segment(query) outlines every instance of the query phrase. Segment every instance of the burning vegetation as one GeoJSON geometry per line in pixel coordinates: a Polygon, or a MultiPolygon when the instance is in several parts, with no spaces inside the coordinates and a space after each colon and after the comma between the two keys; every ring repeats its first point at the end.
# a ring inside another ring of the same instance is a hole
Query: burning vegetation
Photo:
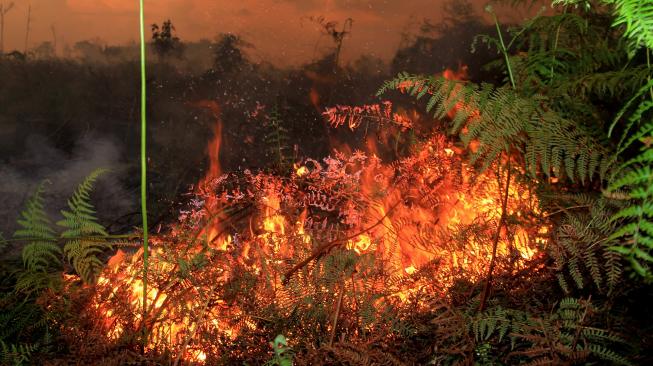
{"type": "MultiPolygon", "coordinates": [[[[143,327],[148,328],[147,352],[170,353],[173,358],[189,361],[247,360],[252,350],[233,351],[238,343],[259,338],[273,330],[284,333],[290,341],[300,339],[307,344],[318,344],[329,334],[328,346],[336,342],[362,342],[381,333],[390,338],[409,314],[405,311],[423,312],[447,297],[452,286],[477,283],[487,276],[490,263],[496,263],[493,275],[516,274],[526,269],[536,271],[543,266],[537,249],[545,244],[548,230],[534,193],[523,183],[503,184],[508,173],[497,166],[478,174],[461,156],[461,150],[436,131],[411,148],[410,155],[385,164],[373,151],[374,140],[370,140],[371,151],[337,152],[321,161],[306,158],[295,163],[294,169],[287,177],[261,172],[221,173],[219,168],[220,120],[216,120],[215,136],[208,149],[211,155],[209,173],[199,182],[187,209],[182,211],[177,224],[154,240],[148,277],[148,309],[143,322],[142,251],[129,256],[119,251],[99,278],[91,304],[84,311],[91,312],[110,343],[136,333],[143,327]],[[511,225],[499,225],[502,216],[511,217],[511,225]],[[502,214],[502,199],[507,202],[502,214]]],[[[323,113],[335,128],[347,119],[349,128],[359,128],[362,122],[379,123],[390,120],[404,130],[412,125],[408,118],[392,113],[389,101],[384,106],[336,107],[323,113]]],[[[257,352],[265,353],[267,347],[263,341],[257,352]]]]}
{"type": "MultiPolygon", "coordinates": [[[[24,243],[19,267],[2,264],[0,319],[0,364],[199,365],[500,365],[645,364],[653,359],[647,350],[650,314],[641,304],[650,299],[651,227],[651,90],[650,45],[622,42],[631,35],[613,27],[605,7],[578,7],[574,1],[558,1],[561,11],[539,16],[511,31],[500,25],[490,6],[499,38],[478,38],[498,50],[502,61],[491,64],[498,77],[492,84],[469,81],[478,70],[463,63],[419,76],[402,72],[382,85],[375,98],[338,91],[338,85],[363,77],[342,65],[340,52],[355,23],[349,18],[341,27],[322,18],[311,18],[334,41],[335,52],[280,81],[261,77],[272,70],[249,63],[241,48],[253,46],[234,35],[225,35],[217,45],[217,62],[209,72],[188,82],[191,86],[175,105],[198,121],[208,121],[209,143],[185,148],[205,151],[203,165],[182,154],[182,163],[207,167],[182,196],[182,203],[149,231],[149,250],[142,247],[143,230],[111,231],[98,219],[91,197],[96,182],[110,172],[95,169],[76,189],[58,221],[52,221],[46,207],[46,183],[39,185],[22,212],[14,236],[0,244],[24,243]],[[242,92],[206,97],[206,91],[232,86],[242,92]],[[302,95],[268,97],[282,85],[302,95]],[[313,115],[317,123],[304,125],[291,120],[313,115]],[[252,147],[247,159],[229,148],[252,147]],[[614,108],[615,100],[626,107],[614,108]]],[[[183,47],[170,20],[152,29],[161,69],[170,68],[169,55],[183,56],[183,47]]],[[[395,64],[409,61],[398,56],[435,49],[447,41],[429,39],[423,34],[399,52],[395,64]]],[[[172,137],[157,136],[161,145],[190,145],[178,125],[172,137]]],[[[443,24],[441,31],[481,24],[467,13],[464,23],[443,24]]],[[[159,157],[148,163],[160,178],[166,170],[159,157]]],[[[466,13],[472,8],[453,1],[449,8],[466,13]]],[[[617,17],[628,17],[624,7],[616,6],[617,17]]],[[[179,150],[163,150],[172,160],[179,150]]],[[[425,21],[423,32],[436,29],[425,21]]]]}

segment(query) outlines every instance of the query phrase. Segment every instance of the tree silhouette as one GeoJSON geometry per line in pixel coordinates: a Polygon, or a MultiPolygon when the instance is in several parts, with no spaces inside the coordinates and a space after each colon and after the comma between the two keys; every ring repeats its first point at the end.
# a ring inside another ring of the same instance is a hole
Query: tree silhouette
{"type": "Polygon", "coordinates": [[[242,50],[243,48],[252,47],[252,45],[236,35],[230,33],[220,35],[215,46],[214,70],[221,74],[228,74],[241,69],[247,62],[246,58],[242,50]]]}
{"type": "Polygon", "coordinates": [[[351,32],[353,25],[353,18],[346,18],[340,31],[337,30],[338,22],[334,21],[327,21],[325,17],[321,16],[318,17],[310,16],[306,18],[322,27],[322,34],[331,38],[335,45],[333,60],[334,64],[334,73],[339,65],[339,60],[344,40],[351,32]]]}
{"type": "Polygon", "coordinates": [[[0,3],[0,54],[1,56],[4,52],[4,16],[14,7],[14,3],[10,2],[9,4],[5,5],[4,3],[0,3]]]}
{"type": "Polygon", "coordinates": [[[170,56],[181,57],[183,53],[183,45],[178,37],[174,33],[177,31],[169,18],[168,20],[164,21],[160,27],[156,23],[151,25],[153,43],[154,49],[160,61],[165,61],[170,56]]]}

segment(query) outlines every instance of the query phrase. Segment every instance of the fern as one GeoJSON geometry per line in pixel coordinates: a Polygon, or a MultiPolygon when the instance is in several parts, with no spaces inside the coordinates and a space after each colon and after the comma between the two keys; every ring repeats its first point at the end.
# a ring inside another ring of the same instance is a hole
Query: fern
{"type": "Polygon", "coordinates": [[[275,106],[269,116],[268,120],[270,125],[270,132],[264,136],[264,140],[269,149],[269,154],[273,156],[278,169],[283,170],[288,166],[289,156],[288,158],[289,143],[288,130],[283,126],[283,122],[277,107],[275,106]]]}
{"type": "Polygon", "coordinates": [[[429,96],[426,109],[437,118],[452,117],[452,132],[460,135],[463,142],[468,145],[477,140],[481,146],[471,155],[472,161],[480,160],[484,169],[507,150],[520,153],[524,160],[524,166],[535,178],[540,172],[548,176],[565,177],[572,181],[584,184],[598,176],[602,181],[614,165],[615,157],[608,145],[607,136],[601,132],[602,102],[612,102],[616,98],[625,98],[628,93],[641,87],[650,75],[648,67],[642,66],[623,68],[627,53],[622,43],[612,35],[600,16],[589,19],[573,12],[547,17],[539,16],[513,31],[513,41],[506,47],[499,41],[487,36],[481,37],[486,43],[497,46],[507,57],[507,62],[495,62],[499,67],[508,68],[507,73],[515,76],[517,90],[509,86],[497,87],[489,85],[467,85],[436,78],[428,78],[401,73],[382,87],[378,94],[384,93],[391,89],[399,89],[419,99],[429,96]],[[506,54],[508,48],[521,50],[511,57],[506,54]]]}
{"type": "Polygon", "coordinates": [[[612,247],[615,251],[627,257],[630,261],[633,269],[646,280],[653,280],[653,273],[650,268],[650,264],[653,260],[651,253],[653,249],[653,151],[651,147],[653,140],[653,80],[649,82],[638,90],[617,115],[609,132],[628,111],[632,110],[637,100],[642,100],[629,117],[624,128],[617,153],[622,154],[639,143],[641,147],[640,153],[624,163],[614,173],[607,192],[613,194],[624,191],[628,193],[629,204],[613,216],[613,220],[620,224],[620,228],[611,234],[611,239],[619,239],[622,244],[612,247]],[[651,100],[645,100],[641,99],[646,93],[651,93],[651,100]],[[638,130],[629,136],[630,130],[635,126],[639,126],[638,130]]]}
{"type": "Polygon", "coordinates": [[[603,198],[579,195],[570,197],[569,201],[562,200],[558,203],[578,208],[564,211],[564,216],[556,230],[556,239],[548,249],[556,261],[557,267],[561,272],[558,277],[561,287],[567,294],[571,290],[566,278],[570,277],[578,289],[582,289],[585,285],[587,279],[594,284],[595,288],[602,292],[612,293],[621,279],[622,267],[621,261],[610,248],[617,242],[608,238],[617,227],[611,217],[615,209],[615,205],[603,198]]]}
{"type": "Polygon", "coordinates": [[[604,0],[604,2],[614,4],[617,17],[613,26],[625,25],[625,31],[624,35],[632,42],[631,47],[631,53],[634,53],[638,48],[643,47],[653,49],[653,1],[649,0],[604,0]]]}
{"type": "MultiPolygon", "coordinates": [[[[623,26],[624,30],[624,37],[630,41],[629,47],[631,55],[639,49],[643,47],[653,49],[653,1],[649,0],[601,0],[602,3],[614,6],[615,19],[613,23],[614,27],[623,26]]],[[[583,5],[587,9],[591,9],[591,4],[586,0],[553,0],[552,5],[574,6],[583,5]]]]}
{"type": "Polygon", "coordinates": [[[509,87],[500,87],[484,84],[479,86],[462,84],[439,78],[414,76],[402,72],[396,78],[385,83],[377,94],[382,94],[391,89],[402,89],[419,98],[424,90],[428,90],[429,100],[427,104],[427,110],[440,119],[453,114],[451,131],[460,135],[463,142],[468,145],[473,141],[481,142],[477,150],[471,154],[472,162],[482,160],[484,170],[499,158],[504,151],[514,149],[524,156],[526,169],[536,178],[539,171],[549,176],[566,177],[573,181],[585,182],[591,180],[597,175],[602,178],[611,167],[613,160],[610,150],[593,138],[590,133],[574,122],[545,107],[547,99],[542,97],[523,97],[509,87]]]}
{"type": "Polygon", "coordinates": [[[86,283],[93,283],[103,266],[103,262],[96,256],[111,248],[111,244],[105,239],[108,235],[104,227],[98,223],[93,206],[90,202],[90,194],[97,179],[108,170],[98,169],[89,174],[77,188],[68,202],[69,210],[62,210],[63,220],[56,223],[65,229],[60,236],[66,240],[64,247],[64,253],[75,270],[86,283]]]}
{"type": "MultiPolygon", "coordinates": [[[[612,25],[623,29],[623,37],[628,40],[627,53],[631,59],[639,49],[645,48],[648,63],[644,66],[634,67],[606,74],[593,76],[600,82],[598,90],[611,93],[618,87],[616,83],[620,79],[620,84],[628,86],[623,91],[630,91],[632,95],[617,115],[609,129],[609,134],[626,113],[631,113],[622,129],[622,136],[617,149],[617,155],[622,155],[637,143],[641,142],[641,153],[627,161],[614,171],[606,192],[608,196],[623,196],[623,192],[627,192],[628,204],[611,218],[616,227],[608,240],[619,240],[621,244],[612,246],[613,250],[629,259],[635,272],[648,280],[653,280],[653,273],[650,268],[650,264],[653,260],[651,253],[653,246],[653,153],[650,148],[653,138],[653,123],[650,119],[653,106],[653,83],[651,79],[650,52],[653,47],[653,0],[603,0],[600,2],[614,6],[615,19],[612,25]],[[643,100],[642,96],[651,94],[652,100],[643,100]],[[629,133],[636,128],[635,133],[629,133]]],[[[582,1],[576,0],[557,0],[552,3],[559,5],[577,5],[582,1]]],[[[597,85],[591,88],[597,91],[597,85]]]]}
{"type": "Polygon", "coordinates": [[[593,310],[589,302],[571,298],[565,298],[560,301],[553,311],[544,311],[539,314],[496,306],[478,314],[470,315],[458,308],[450,308],[446,311],[438,314],[432,322],[442,329],[446,338],[439,341],[453,342],[458,348],[463,348],[458,342],[473,342],[472,347],[467,348],[467,352],[473,353],[476,361],[484,360],[501,364],[553,365],[566,364],[587,364],[601,360],[601,365],[607,361],[613,364],[630,365],[629,360],[615,350],[626,343],[622,338],[604,329],[590,326],[593,310]]]}
{"type": "Polygon", "coordinates": [[[587,362],[596,359],[620,365],[631,365],[630,361],[612,349],[624,343],[622,339],[604,330],[587,326],[591,312],[589,301],[582,301],[572,298],[566,298],[561,300],[556,310],[553,314],[541,318],[529,317],[524,318],[523,322],[513,325],[517,331],[514,336],[523,343],[513,352],[513,356],[527,357],[532,364],[561,364],[587,362]]]}
{"type": "Polygon", "coordinates": [[[646,83],[649,73],[649,71],[644,65],[624,70],[599,72],[572,77],[565,83],[561,83],[557,88],[556,94],[562,95],[566,94],[587,99],[594,96],[607,97],[615,97],[629,93],[633,93],[646,83]]]}
{"type": "Polygon", "coordinates": [[[57,265],[60,261],[61,248],[56,243],[56,235],[51,222],[47,214],[44,209],[44,203],[43,196],[45,183],[41,183],[37,188],[35,192],[28,200],[25,208],[21,213],[21,217],[17,222],[21,228],[14,233],[14,238],[27,240],[28,244],[23,248],[23,261],[27,270],[31,272],[47,272],[53,265],[57,265]]]}
{"type": "Polygon", "coordinates": [[[497,337],[497,341],[502,342],[508,335],[514,348],[514,338],[511,334],[519,333],[520,329],[519,324],[523,323],[527,318],[526,314],[519,311],[507,309],[497,306],[477,315],[471,323],[471,329],[474,335],[476,342],[484,342],[489,340],[493,337],[497,337]]]}
{"type": "Polygon", "coordinates": [[[28,243],[22,249],[22,257],[25,269],[18,274],[15,290],[22,293],[28,294],[48,288],[55,288],[59,286],[60,279],[57,273],[62,267],[62,261],[61,257],[62,251],[57,242],[56,234],[44,208],[44,182],[38,186],[35,192],[28,200],[25,208],[21,213],[17,222],[20,227],[13,235],[15,239],[24,240],[28,243]]]}
{"type": "Polygon", "coordinates": [[[12,365],[17,366],[29,364],[31,359],[33,355],[38,349],[38,345],[20,344],[19,345],[13,344],[7,344],[0,340],[0,363],[4,365],[12,365]]]}
{"type": "MultiPolygon", "coordinates": [[[[609,191],[614,192],[621,190],[627,190],[630,201],[628,205],[613,216],[614,221],[620,223],[621,227],[611,235],[611,239],[620,239],[623,245],[613,246],[614,250],[626,256],[630,261],[634,270],[646,279],[653,279],[653,274],[648,266],[653,260],[651,253],[653,249],[653,152],[648,141],[653,139],[653,135],[649,132],[648,136],[642,137],[644,144],[642,151],[639,155],[623,164],[620,169],[626,172],[617,177],[609,186],[609,191]]],[[[641,129],[649,130],[653,124],[650,122],[641,129]]]]}

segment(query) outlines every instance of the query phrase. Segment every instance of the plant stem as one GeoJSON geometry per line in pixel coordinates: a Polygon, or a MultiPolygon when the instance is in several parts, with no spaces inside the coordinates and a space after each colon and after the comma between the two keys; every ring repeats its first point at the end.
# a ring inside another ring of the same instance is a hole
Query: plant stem
{"type": "Polygon", "coordinates": [[[283,275],[282,283],[287,284],[291,276],[313,260],[319,257],[331,249],[339,244],[346,243],[348,240],[353,239],[362,234],[369,232],[373,229],[383,224],[383,222],[403,201],[401,199],[395,204],[374,224],[356,233],[341,239],[337,239],[323,244],[319,246],[306,258],[294,266],[283,275]]]}
{"type": "Polygon", "coordinates": [[[479,308],[479,312],[482,312],[485,308],[491,289],[493,277],[493,272],[496,265],[496,254],[500,237],[501,229],[505,224],[507,213],[507,206],[511,177],[511,170],[510,157],[508,154],[507,172],[506,185],[502,202],[501,214],[495,235],[493,239],[492,254],[485,285],[481,297],[479,308]]]}
{"type": "MultiPolygon", "coordinates": [[[[651,79],[651,62],[650,49],[648,48],[646,48],[646,54],[647,68],[649,72],[648,80],[650,83],[651,79]]],[[[653,101],[653,87],[649,90],[651,98],[653,101]]]]}
{"type": "Polygon", "coordinates": [[[330,337],[329,342],[329,346],[332,346],[335,339],[337,326],[343,298],[345,290],[345,281],[343,277],[340,293],[337,300],[337,302],[334,317],[332,324],[332,328],[330,337]]]}
{"type": "MultiPolygon", "coordinates": [[[[505,224],[507,213],[507,206],[511,176],[511,166],[510,147],[506,151],[506,155],[508,159],[507,166],[507,172],[506,185],[502,203],[501,214],[495,235],[493,239],[492,253],[485,285],[482,293],[479,307],[479,311],[484,311],[491,289],[494,269],[496,265],[496,254],[500,237],[501,229],[505,224]]],[[[496,15],[490,6],[488,6],[487,11],[492,14],[495,24],[500,43],[502,53],[503,53],[512,88],[516,90],[516,85],[508,53],[496,15]]],[[[500,186],[500,179],[498,185],[500,186]]]]}
{"type": "Polygon", "coordinates": [[[148,263],[148,233],[147,210],[147,166],[146,143],[146,64],[145,34],[144,13],[144,0],[140,0],[140,61],[141,85],[141,183],[141,210],[143,229],[143,310],[142,318],[143,344],[143,350],[147,342],[147,329],[145,320],[147,319],[147,285],[148,263]]]}
{"type": "Polygon", "coordinates": [[[592,295],[590,294],[588,297],[583,314],[577,325],[576,333],[575,334],[571,347],[572,352],[575,352],[580,338],[581,332],[583,329],[583,323],[585,319],[588,312],[589,308],[591,305],[591,299],[592,295]]]}
{"type": "Polygon", "coordinates": [[[508,53],[502,34],[498,20],[493,10],[489,9],[488,11],[492,14],[495,24],[501,47],[501,51],[503,55],[505,60],[510,81],[513,89],[516,89],[516,85],[508,53]]]}
{"type": "MultiPolygon", "coordinates": [[[[555,39],[552,52],[552,60],[550,70],[550,78],[548,83],[550,84],[551,83],[553,79],[555,74],[554,65],[556,61],[556,56],[561,30],[562,24],[562,20],[561,20],[557,27],[555,39]]],[[[565,7],[564,13],[566,13],[566,9],[565,7]]]]}

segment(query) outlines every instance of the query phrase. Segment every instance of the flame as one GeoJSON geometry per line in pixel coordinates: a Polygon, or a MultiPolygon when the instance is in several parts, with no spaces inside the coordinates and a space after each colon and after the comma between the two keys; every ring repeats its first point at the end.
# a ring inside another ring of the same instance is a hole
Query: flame
{"type": "Polygon", "coordinates": [[[458,68],[459,69],[455,71],[451,69],[446,69],[442,74],[442,75],[445,79],[452,80],[460,80],[458,81],[468,80],[469,76],[468,75],[468,66],[466,65],[459,64],[458,68]]]}
{"type": "MultiPolygon", "coordinates": [[[[222,130],[221,109],[218,103],[213,100],[202,100],[191,104],[192,106],[210,111],[214,121],[212,129],[213,135],[207,147],[207,154],[209,161],[209,166],[207,172],[197,185],[196,193],[203,195],[206,199],[205,203],[210,215],[214,214],[220,210],[215,197],[210,191],[211,183],[222,175],[222,171],[220,161],[220,151],[222,143],[222,130]]],[[[207,242],[212,243],[221,231],[221,226],[217,216],[206,228],[202,233],[206,238],[207,242]]]]}
{"type": "Polygon", "coordinates": [[[368,251],[372,245],[371,238],[367,235],[363,234],[358,236],[357,240],[348,240],[346,248],[352,250],[359,254],[364,253],[368,251]]]}
{"type": "Polygon", "coordinates": [[[321,111],[320,100],[320,95],[315,86],[312,86],[309,93],[309,98],[311,102],[311,104],[315,107],[317,111],[321,111]]]}
{"type": "Polygon", "coordinates": [[[296,167],[295,174],[299,177],[301,177],[308,174],[308,168],[305,166],[299,166],[301,167],[296,167]]]}
{"type": "MultiPolygon", "coordinates": [[[[284,236],[286,233],[286,221],[285,217],[279,214],[281,207],[279,193],[276,191],[274,186],[268,187],[268,193],[263,197],[264,211],[263,227],[264,231],[269,234],[273,234],[276,236],[284,236]]],[[[278,245],[275,245],[275,252],[279,250],[278,245]]],[[[279,241],[275,241],[275,244],[280,244],[279,241]]]]}
{"type": "Polygon", "coordinates": [[[221,109],[217,102],[212,100],[203,100],[190,104],[195,107],[206,109],[210,111],[215,122],[212,129],[213,131],[213,137],[210,141],[207,147],[207,154],[209,158],[209,168],[206,174],[199,184],[200,189],[206,187],[210,181],[219,177],[222,173],[219,157],[222,139],[222,132],[221,109]]]}
{"type": "MultiPolygon", "coordinates": [[[[461,149],[448,142],[443,135],[435,135],[410,156],[391,164],[385,164],[378,157],[378,141],[370,136],[366,141],[367,153],[348,150],[318,162],[310,159],[294,167],[294,173],[284,178],[263,173],[244,172],[245,184],[226,184],[219,161],[222,133],[219,105],[213,101],[202,101],[192,105],[210,110],[215,120],[214,135],[208,146],[209,169],[197,186],[195,195],[202,198],[166,236],[153,239],[148,290],[148,318],[143,319],[141,313],[143,294],[141,250],[130,258],[119,250],[98,280],[98,290],[91,307],[102,316],[97,320],[109,339],[116,340],[146,324],[150,330],[147,350],[182,355],[186,362],[204,363],[212,351],[211,344],[203,343],[196,333],[220,335],[226,339],[235,339],[244,331],[257,329],[257,322],[231,300],[217,291],[239,275],[237,269],[251,271],[260,282],[252,290],[258,299],[268,298],[273,304],[284,290],[281,277],[276,269],[306,256],[320,243],[340,239],[340,250],[357,257],[374,257],[383,267],[387,282],[352,276],[351,282],[358,288],[383,290],[384,295],[378,301],[411,302],[421,290],[444,295],[458,277],[477,282],[485,276],[492,254],[491,238],[496,232],[501,213],[505,174],[493,167],[480,174],[465,163],[461,149]],[[243,203],[244,197],[252,203],[253,213],[248,218],[247,229],[233,228],[223,222],[217,212],[233,203],[243,203]],[[437,268],[429,278],[419,274],[434,264],[437,268]],[[402,278],[410,281],[389,284],[388,278],[402,278]],[[218,235],[229,227],[229,234],[218,235]],[[229,319],[245,319],[238,323],[229,319]]],[[[546,244],[547,227],[528,223],[527,216],[540,214],[536,197],[520,182],[515,181],[509,186],[507,214],[525,222],[500,229],[497,253],[516,270],[538,255],[538,247],[546,244]]],[[[444,77],[465,78],[467,70],[445,71],[444,77]]]]}

